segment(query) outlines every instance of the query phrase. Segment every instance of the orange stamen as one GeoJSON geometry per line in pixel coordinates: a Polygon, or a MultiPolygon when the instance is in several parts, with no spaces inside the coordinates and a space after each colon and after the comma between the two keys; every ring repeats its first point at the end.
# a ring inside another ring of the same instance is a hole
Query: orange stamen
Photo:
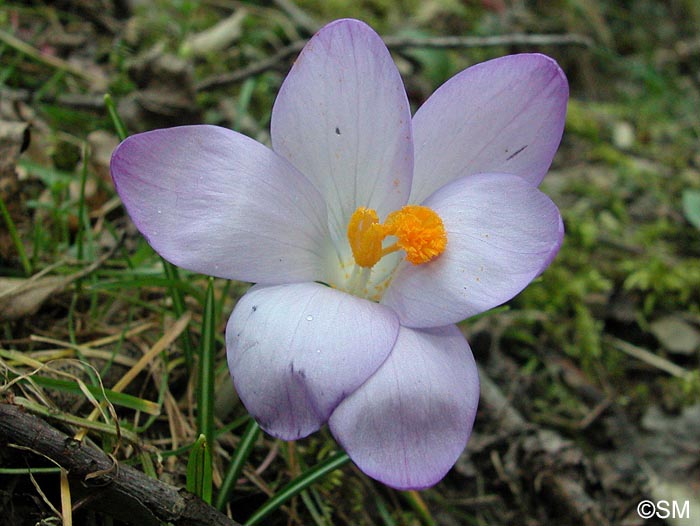
{"type": "Polygon", "coordinates": [[[356,264],[362,267],[371,268],[382,256],[382,241],[384,237],[382,227],[379,223],[378,217],[375,210],[363,207],[359,207],[352,215],[348,225],[347,235],[353,254],[356,264]]]}
{"type": "Polygon", "coordinates": [[[356,264],[365,268],[372,268],[383,256],[401,249],[405,251],[407,260],[414,264],[422,264],[433,260],[445,250],[447,243],[447,235],[442,221],[438,214],[428,207],[416,205],[407,205],[400,210],[390,213],[383,225],[379,223],[376,211],[361,206],[352,214],[348,227],[348,237],[356,264]],[[383,249],[382,242],[388,236],[396,236],[397,242],[383,249]]]}

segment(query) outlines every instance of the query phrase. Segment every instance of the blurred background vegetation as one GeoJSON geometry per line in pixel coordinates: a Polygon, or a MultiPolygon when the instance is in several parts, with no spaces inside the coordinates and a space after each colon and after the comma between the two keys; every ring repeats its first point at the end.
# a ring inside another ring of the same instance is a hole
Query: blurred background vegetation
{"type": "MultiPolygon", "coordinates": [[[[109,157],[119,138],[103,98],[109,92],[128,133],[181,124],[206,122],[230,127],[266,143],[274,96],[300,47],[324,22],[350,16],[366,21],[388,40],[415,110],[443,81],[472,64],[509,53],[539,51],[556,58],[570,79],[571,96],[564,139],[543,188],[561,208],[567,232],[562,251],[545,274],[506,307],[463,324],[486,379],[527,425],[505,433],[489,397],[478,416],[471,445],[452,473],[438,486],[421,494],[395,492],[374,483],[347,464],[270,511],[266,524],[647,524],[635,514],[636,503],[644,497],[700,500],[700,373],[700,5],[697,1],[357,0],[244,1],[224,0],[73,0],[0,2],[0,395],[66,430],[90,429],[90,440],[108,452],[118,443],[118,458],[159,479],[185,486],[190,448],[203,429],[211,432],[214,495],[219,489],[245,433],[247,418],[230,385],[224,357],[223,327],[245,284],[214,281],[164,266],[126,218],[109,179],[109,157]],[[198,414],[206,388],[216,393],[207,425],[198,414]],[[533,481],[532,467],[554,474],[555,485],[533,481]],[[169,344],[139,366],[139,359],[170,334],[169,344]],[[213,352],[213,370],[202,372],[201,352],[213,352]],[[104,386],[113,411],[91,414],[104,398],[104,386]],[[462,37],[459,43],[428,45],[430,38],[462,37]]],[[[328,433],[323,432],[291,445],[256,434],[234,490],[220,508],[242,523],[272,495],[338,449],[328,433]]],[[[62,487],[46,462],[0,453],[0,508],[13,524],[57,524],[62,487]]],[[[113,524],[98,512],[76,510],[76,524],[113,524]]]]}

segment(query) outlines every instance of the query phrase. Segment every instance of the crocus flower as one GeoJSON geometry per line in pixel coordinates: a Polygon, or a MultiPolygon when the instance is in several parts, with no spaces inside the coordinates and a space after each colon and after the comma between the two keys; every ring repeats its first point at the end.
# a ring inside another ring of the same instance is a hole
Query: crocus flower
{"type": "Polygon", "coordinates": [[[395,488],[425,488],[440,480],[460,456],[471,432],[479,395],[478,374],[470,348],[455,323],[508,301],[546,268],[562,244],[563,225],[556,205],[537,188],[549,167],[562,135],[568,90],[565,76],[553,60],[537,53],[507,56],[470,67],[443,84],[412,117],[401,77],[380,37],[362,21],[338,20],[322,28],[305,46],[279,91],[271,116],[271,149],[234,131],[206,125],[157,130],[129,137],[114,151],[111,168],[116,188],[135,224],[158,253],[176,265],[204,274],[257,283],[237,303],[226,329],[227,357],[234,384],[245,407],[267,433],[288,441],[306,436],[326,425],[361,471],[395,488]]]}

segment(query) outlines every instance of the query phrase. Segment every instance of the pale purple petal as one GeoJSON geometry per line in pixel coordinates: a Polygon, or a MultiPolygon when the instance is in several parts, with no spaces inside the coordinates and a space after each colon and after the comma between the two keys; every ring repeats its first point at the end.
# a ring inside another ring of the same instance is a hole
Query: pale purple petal
{"type": "Polygon", "coordinates": [[[447,234],[447,245],[445,252],[432,261],[421,265],[402,262],[381,302],[397,311],[403,325],[414,327],[434,327],[456,322],[485,311],[506,302],[528,285],[551,261],[561,245],[563,234],[563,224],[557,207],[548,197],[522,178],[501,174],[478,174],[458,179],[439,190],[423,203],[442,217],[447,234]]]}
{"type": "Polygon", "coordinates": [[[285,157],[312,181],[325,197],[328,207],[331,232],[335,240],[345,241],[347,224],[351,214],[360,206],[376,209],[381,217],[405,204],[410,190],[413,162],[413,152],[410,109],[400,75],[386,47],[378,35],[365,23],[355,20],[339,20],[325,26],[312,38],[301,52],[280,90],[272,112],[271,133],[273,149],[285,157]]]}
{"type": "Polygon", "coordinates": [[[273,283],[317,280],[322,276],[323,243],[328,241],[326,212],[323,199],[310,182],[285,160],[264,146],[236,132],[213,126],[200,125],[157,130],[132,136],[121,143],[112,155],[111,170],[116,188],[130,216],[153,248],[167,260],[183,268],[215,276],[246,281],[273,283]]]}
{"type": "Polygon", "coordinates": [[[539,184],[550,166],[563,132],[568,94],[568,85],[564,74],[555,61],[541,54],[521,54],[494,59],[471,67],[450,79],[433,94],[416,113],[413,120],[415,148],[415,169],[410,202],[421,202],[437,189],[458,177],[479,173],[508,173],[521,176],[535,185],[539,184]]]}
{"type": "Polygon", "coordinates": [[[436,484],[454,464],[465,447],[473,425],[479,397],[478,372],[469,346],[457,327],[453,326],[423,330],[417,330],[401,327],[396,343],[388,359],[366,383],[341,403],[330,417],[329,424],[333,434],[359,468],[368,475],[390,486],[400,489],[420,489],[436,484]]]}
{"type": "Polygon", "coordinates": [[[358,388],[384,361],[391,351],[398,332],[398,319],[391,310],[383,306],[316,283],[300,283],[267,287],[255,287],[239,300],[229,321],[226,331],[228,362],[233,381],[243,404],[264,430],[276,437],[288,440],[304,437],[320,428],[341,400],[358,388]]]}

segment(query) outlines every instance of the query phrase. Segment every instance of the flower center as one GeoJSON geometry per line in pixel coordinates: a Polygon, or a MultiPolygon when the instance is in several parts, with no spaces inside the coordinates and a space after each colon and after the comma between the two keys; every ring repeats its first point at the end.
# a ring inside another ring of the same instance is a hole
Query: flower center
{"type": "Polygon", "coordinates": [[[429,262],[444,252],[447,244],[447,235],[442,221],[436,212],[426,206],[408,205],[389,214],[384,224],[380,224],[375,210],[363,207],[359,207],[350,218],[347,233],[355,262],[359,267],[372,268],[383,256],[401,249],[405,251],[407,260],[415,265],[429,262]],[[396,236],[396,242],[386,247],[381,246],[387,236],[396,236]]]}

